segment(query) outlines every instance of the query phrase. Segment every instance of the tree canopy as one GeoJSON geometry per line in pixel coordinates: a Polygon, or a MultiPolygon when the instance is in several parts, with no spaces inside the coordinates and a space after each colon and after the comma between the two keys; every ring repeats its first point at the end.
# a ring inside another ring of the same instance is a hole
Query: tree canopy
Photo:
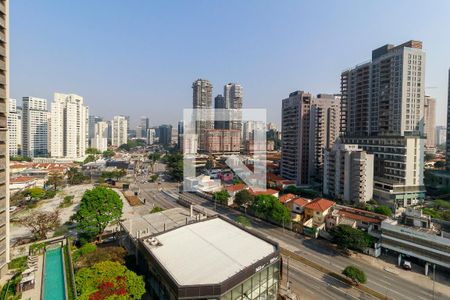
{"type": "Polygon", "coordinates": [[[55,191],[58,187],[65,185],[64,184],[64,177],[57,173],[50,173],[48,179],[45,185],[52,186],[55,191]]]}
{"type": "Polygon", "coordinates": [[[247,190],[245,189],[236,193],[235,198],[235,203],[240,206],[244,206],[251,205],[251,204],[254,200],[254,196],[247,190]]]}
{"type": "Polygon", "coordinates": [[[88,240],[91,240],[102,233],[107,226],[111,223],[119,220],[122,214],[123,202],[117,193],[109,188],[101,187],[96,187],[85,192],[81,200],[79,209],[73,218],[77,223],[77,228],[81,235],[88,240]]]}
{"type": "Polygon", "coordinates": [[[361,251],[365,248],[372,246],[373,242],[373,237],[362,231],[358,229],[353,228],[348,225],[342,224],[331,228],[330,233],[333,237],[333,239],[338,245],[344,249],[352,249],[361,251]]]}
{"type": "Polygon", "coordinates": [[[88,178],[82,174],[78,168],[72,167],[68,169],[66,173],[67,178],[67,182],[72,185],[77,185],[82,183],[88,178]]]}
{"type": "Polygon", "coordinates": [[[103,158],[107,159],[113,157],[115,154],[115,152],[111,150],[105,150],[102,154],[103,158]]]}
{"type": "Polygon", "coordinates": [[[382,214],[390,217],[391,215],[392,217],[392,212],[391,208],[385,205],[378,205],[374,210],[375,213],[382,214]]]}
{"type": "Polygon", "coordinates": [[[167,164],[168,173],[177,181],[181,181],[183,178],[183,155],[179,153],[172,153],[168,154],[164,157],[167,164]]]}
{"type": "Polygon", "coordinates": [[[85,152],[87,154],[92,155],[101,154],[101,150],[100,152],[98,149],[90,147],[91,148],[87,148],[85,152]]]}
{"type": "Polygon", "coordinates": [[[230,196],[227,191],[223,190],[218,192],[217,192],[213,194],[213,199],[218,202],[222,204],[227,205],[228,201],[228,199],[230,196]]]}
{"type": "Polygon", "coordinates": [[[272,220],[280,224],[285,223],[290,223],[290,213],[288,209],[282,204],[280,202],[277,197],[270,195],[257,195],[252,203],[251,208],[258,214],[264,218],[272,220]]]}
{"type": "Polygon", "coordinates": [[[354,282],[358,284],[360,283],[364,283],[363,284],[367,282],[367,278],[365,274],[362,270],[355,266],[348,266],[343,270],[342,274],[349,278],[350,279],[354,282]]]}
{"type": "Polygon", "coordinates": [[[19,223],[28,228],[32,233],[37,240],[46,239],[49,232],[55,230],[60,224],[59,212],[60,211],[56,210],[52,212],[44,211],[36,212],[19,220],[19,223]]]}
{"type": "Polygon", "coordinates": [[[117,262],[107,261],[97,263],[90,267],[84,268],[77,272],[75,278],[78,296],[80,300],[97,299],[140,299],[145,292],[145,283],[143,277],[138,275],[124,266],[117,262]]]}

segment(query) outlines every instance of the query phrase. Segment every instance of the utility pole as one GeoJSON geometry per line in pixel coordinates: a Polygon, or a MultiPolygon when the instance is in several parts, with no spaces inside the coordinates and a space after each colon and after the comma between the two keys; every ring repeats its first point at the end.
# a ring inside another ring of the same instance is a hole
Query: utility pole
{"type": "Polygon", "coordinates": [[[287,271],[286,281],[287,279],[286,286],[288,291],[290,291],[290,287],[289,274],[289,264],[290,256],[288,256],[287,259],[287,266],[286,273],[287,271]]]}
{"type": "Polygon", "coordinates": [[[435,300],[435,282],[436,278],[435,274],[436,276],[435,271],[436,266],[434,263],[433,265],[433,300],[435,300]]]}

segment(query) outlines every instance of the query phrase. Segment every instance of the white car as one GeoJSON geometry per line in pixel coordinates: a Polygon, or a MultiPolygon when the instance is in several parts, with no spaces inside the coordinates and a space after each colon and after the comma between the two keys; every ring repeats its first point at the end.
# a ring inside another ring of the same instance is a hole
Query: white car
{"type": "Polygon", "coordinates": [[[17,206],[10,206],[9,210],[10,212],[14,212],[17,208],[17,206]]]}

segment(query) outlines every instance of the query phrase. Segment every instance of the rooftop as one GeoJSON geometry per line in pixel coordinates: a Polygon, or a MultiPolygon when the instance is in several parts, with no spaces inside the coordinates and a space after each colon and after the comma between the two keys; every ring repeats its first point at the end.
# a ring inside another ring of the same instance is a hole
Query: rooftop
{"type": "Polygon", "coordinates": [[[189,222],[193,221],[197,218],[190,216],[190,212],[186,209],[182,208],[174,208],[160,212],[137,217],[123,221],[121,222],[121,226],[134,238],[139,238],[160,233],[171,229],[185,225],[189,222]]]}
{"type": "Polygon", "coordinates": [[[247,188],[247,186],[245,184],[241,183],[239,184],[232,185],[230,186],[226,186],[225,189],[226,190],[230,192],[236,192],[247,188]]]}
{"type": "Polygon", "coordinates": [[[222,282],[256,263],[260,260],[273,254],[277,251],[277,246],[244,230],[233,224],[220,218],[214,218],[184,226],[155,236],[159,244],[155,246],[150,244],[149,239],[144,240],[144,244],[147,249],[167,271],[179,285],[217,284],[222,282]]]}
{"type": "Polygon", "coordinates": [[[261,195],[274,195],[278,193],[279,193],[279,191],[272,189],[260,190],[256,190],[250,189],[249,191],[252,195],[256,196],[261,195]]]}
{"type": "Polygon", "coordinates": [[[279,197],[279,201],[282,203],[285,203],[295,198],[296,196],[293,194],[289,193],[287,194],[282,195],[279,197]]]}
{"type": "Polygon", "coordinates": [[[324,198],[317,198],[312,201],[306,204],[305,207],[310,209],[323,212],[335,205],[335,202],[332,201],[324,198]]]}

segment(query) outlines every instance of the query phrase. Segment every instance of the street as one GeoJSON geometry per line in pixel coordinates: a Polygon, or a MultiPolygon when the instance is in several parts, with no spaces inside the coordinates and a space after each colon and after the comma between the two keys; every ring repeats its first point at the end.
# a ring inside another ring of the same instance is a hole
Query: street
{"type": "MultiPolygon", "coordinates": [[[[299,254],[309,260],[324,266],[333,271],[339,274],[347,265],[354,265],[364,270],[368,278],[367,286],[389,298],[405,300],[416,299],[426,300],[433,299],[433,281],[428,277],[423,277],[423,280],[418,284],[414,284],[410,281],[365,262],[361,260],[350,257],[343,256],[326,246],[323,241],[308,238],[290,231],[257,219],[249,217],[251,219],[253,230],[263,234],[280,244],[280,246],[299,254]]],[[[183,193],[187,198],[194,203],[210,209],[214,209],[214,203],[190,193],[183,193]]],[[[217,212],[232,219],[242,214],[236,210],[218,205],[217,212]]],[[[435,299],[450,299],[449,295],[443,295],[436,291],[435,294],[435,299]]],[[[174,200],[165,199],[164,203],[169,206],[165,201],[169,201],[171,205],[177,205],[174,200]]],[[[302,291],[307,287],[302,286],[302,291]]],[[[142,188],[146,190],[145,184],[142,188]]]]}

